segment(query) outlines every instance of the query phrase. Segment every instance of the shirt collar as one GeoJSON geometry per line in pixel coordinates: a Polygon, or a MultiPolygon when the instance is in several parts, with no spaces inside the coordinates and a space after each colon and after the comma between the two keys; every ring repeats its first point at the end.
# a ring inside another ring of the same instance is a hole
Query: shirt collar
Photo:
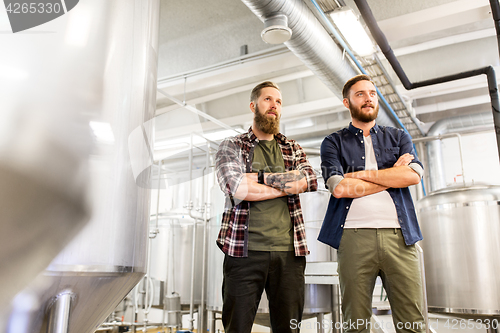
{"type": "Polygon", "coordinates": [[[253,142],[257,140],[257,138],[253,131],[252,132],[252,128],[250,127],[247,133],[247,136],[250,141],[253,142]]]}
{"type": "MultiPolygon", "coordinates": [[[[351,121],[351,123],[349,125],[349,131],[355,135],[359,134],[357,133],[362,133],[362,130],[354,126],[351,121]]],[[[379,126],[376,124],[370,129],[370,133],[374,133],[376,134],[379,130],[379,126]]]]}
{"type": "MultiPolygon", "coordinates": [[[[258,141],[258,139],[252,130],[252,127],[250,127],[247,133],[247,138],[252,142],[258,141]]],[[[280,143],[284,143],[286,139],[284,135],[280,133],[277,134],[273,137],[280,143]]]]}

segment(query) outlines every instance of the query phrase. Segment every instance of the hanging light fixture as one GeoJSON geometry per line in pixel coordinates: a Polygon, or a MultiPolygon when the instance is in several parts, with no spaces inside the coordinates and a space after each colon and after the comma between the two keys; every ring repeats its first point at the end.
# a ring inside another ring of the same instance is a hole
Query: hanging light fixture
{"type": "Polygon", "coordinates": [[[287,41],[291,38],[292,34],[292,30],[288,26],[288,20],[287,16],[281,13],[274,13],[264,18],[265,29],[261,32],[261,37],[263,41],[269,44],[279,44],[283,43],[287,41]]]}

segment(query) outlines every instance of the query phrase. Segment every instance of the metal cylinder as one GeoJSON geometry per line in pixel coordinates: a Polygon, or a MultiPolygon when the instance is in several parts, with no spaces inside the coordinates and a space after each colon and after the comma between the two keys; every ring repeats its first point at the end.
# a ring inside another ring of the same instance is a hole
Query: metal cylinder
{"type": "Polygon", "coordinates": [[[181,215],[179,216],[170,218],[160,217],[158,221],[159,233],[152,243],[151,262],[151,276],[157,279],[167,281],[165,288],[168,294],[174,292],[180,295],[180,302],[185,305],[189,305],[191,301],[191,282],[192,268],[194,267],[194,291],[193,298],[195,304],[200,304],[201,302],[202,250],[201,245],[203,241],[203,223],[195,223],[194,219],[181,215]],[[193,239],[198,245],[193,253],[193,239]],[[194,266],[191,265],[193,255],[194,257],[194,266]]]}
{"type": "MultiPolygon", "coordinates": [[[[165,188],[161,189],[161,202],[158,217],[158,235],[152,240],[151,261],[151,276],[159,280],[166,281],[165,289],[167,294],[174,292],[180,294],[181,305],[197,305],[201,304],[202,295],[203,257],[203,248],[205,223],[190,216],[189,210],[197,212],[203,205],[204,182],[208,176],[202,177],[203,173],[199,169],[190,176],[184,172],[166,173],[167,183],[165,188]]],[[[156,213],[150,222],[156,224],[156,213]]],[[[166,167],[171,168],[169,163],[165,162],[166,167]]]]}
{"type": "Polygon", "coordinates": [[[424,251],[428,306],[430,311],[471,316],[500,315],[500,283],[498,279],[500,272],[500,186],[486,185],[474,185],[448,188],[437,191],[420,200],[416,205],[424,240],[420,243],[424,251]]]}
{"type": "Polygon", "coordinates": [[[52,305],[50,311],[49,315],[48,328],[48,333],[69,333],[69,321],[70,317],[71,303],[73,295],[70,291],[66,291],[57,296],[52,305]]]}
{"type": "MultiPolygon", "coordinates": [[[[107,3],[90,2],[81,3],[66,14],[41,28],[46,33],[28,32],[21,34],[3,34],[0,58],[2,77],[0,81],[0,99],[2,103],[0,118],[0,208],[2,214],[0,241],[0,304],[5,304],[40,273],[81,228],[88,221],[90,212],[86,200],[89,178],[87,161],[91,148],[91,137],[87,115],[101,109],[103,71],[105,64],[105,45],[107,30],[105,18],[107,11],[107,3]],[[75,32],[84,38],[91,36],[83,45],[76,39],[75,32]]],[[[1,307],[0,313],[9,308],[1,307]]]]}
{"type": "MultiPolygon", "coordinates": [[[[89,223],[63,250],[51,263],[40,278],[46,281],[48,286],[40,295],[42,313],[48,301],[63,290],[71,288],[77,300],[72,308],[69,323],[69,332],[91,333],[99,326],[146,272],[146,261],[149,213],[150,190],[142,185],[141,173],[149,176],[148,166],[151,162],[150,138],[153,128],[150,121],[155,113],[159,12],[159,0],[146,1],[136,0],[114,0],[103,2],[99,0],[88,0],[77,5],[68,15],[88,15],[89,19],[100,19],[107,27],[105,34],[105,51],[102,58],[106,65],[103,72],[104,78],[96,83],[102,86],[103,109],[97,108],[86,114],[88,124],[86,128],[93,132],[93,149],[87,162],[91,176],[89,183],[90,190],[87,198],[92,211],[89,223]],[[109,6],[109,12],[101,17],[91,13],[99,13],[102,6],[109,6]]],[[[41,314],[37,319],[41,333],[45,331],[41,324],[44,319],[41,314]]],[[[102,32],[96,32],[88,38],[99,36],[102,32]]],[[[71,77],[71,82],[78,81],[80,77],[71,77]]],[[[79,94],[86,94],[84,89],[79,94]]],[[[77,61],[73,66],[78,67],[77,61]]]]}
{"type": "Polygon", "coordinates": [[[166,306],[166,323],[167,327],[178,327],[182,325],[181,318],[181,299],[179,293],[172,293],[165,296],[166,306]]]}

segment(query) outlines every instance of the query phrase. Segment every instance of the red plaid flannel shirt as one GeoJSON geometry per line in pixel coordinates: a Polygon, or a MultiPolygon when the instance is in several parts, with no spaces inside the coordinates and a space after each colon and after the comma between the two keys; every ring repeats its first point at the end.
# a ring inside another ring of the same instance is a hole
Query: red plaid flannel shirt
{"type": "MultiPolygon", "coordinates": [[[[258,140],[251,128],[247,133],[225,139],[220,145],[216,155],[216,172],[219,184],[226,197],[221,226],[217,242],[223,252],[233,257],[248,257],[248,219],[250,202],[239,200],[233,196],[241,182],[245,173],[252,173],[253,152],[258,140]]],[[[280,133],[274,136],[282,152],[286,171],[299,170],[305,174],[308,186],[307,191],[317,191],[317,179],[313,169],[307,160],[305,152],[294,140],[290,140],[280,133]]],[[[294,229],[294,247],[296,256],[304,256],[309,253],[306,242],[305,227],[300,203],[299,195],[289,195],[288,200],[288,206],[294,229]]]]}

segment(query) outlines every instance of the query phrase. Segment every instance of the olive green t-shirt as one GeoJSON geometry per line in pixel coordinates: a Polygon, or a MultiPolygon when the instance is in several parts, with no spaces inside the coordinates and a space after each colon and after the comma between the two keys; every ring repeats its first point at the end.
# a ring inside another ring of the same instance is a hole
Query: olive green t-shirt
{"type": "MultiPolygon", "coordinates": [[[[293,228],[287,202],[287,196],[268,200],[251,202],[250,201],[249,223],[249,236],[248,249],[256,251],[293,251],[293,228]]],[[[284,160],[277,141],[274,139],[269,141],[265,140],[260,140],[254,151],[252,165],[252,169],[255,173],[262,169],[267,173],[271,172],[278,173],[285,172],[284,160]]]]}

